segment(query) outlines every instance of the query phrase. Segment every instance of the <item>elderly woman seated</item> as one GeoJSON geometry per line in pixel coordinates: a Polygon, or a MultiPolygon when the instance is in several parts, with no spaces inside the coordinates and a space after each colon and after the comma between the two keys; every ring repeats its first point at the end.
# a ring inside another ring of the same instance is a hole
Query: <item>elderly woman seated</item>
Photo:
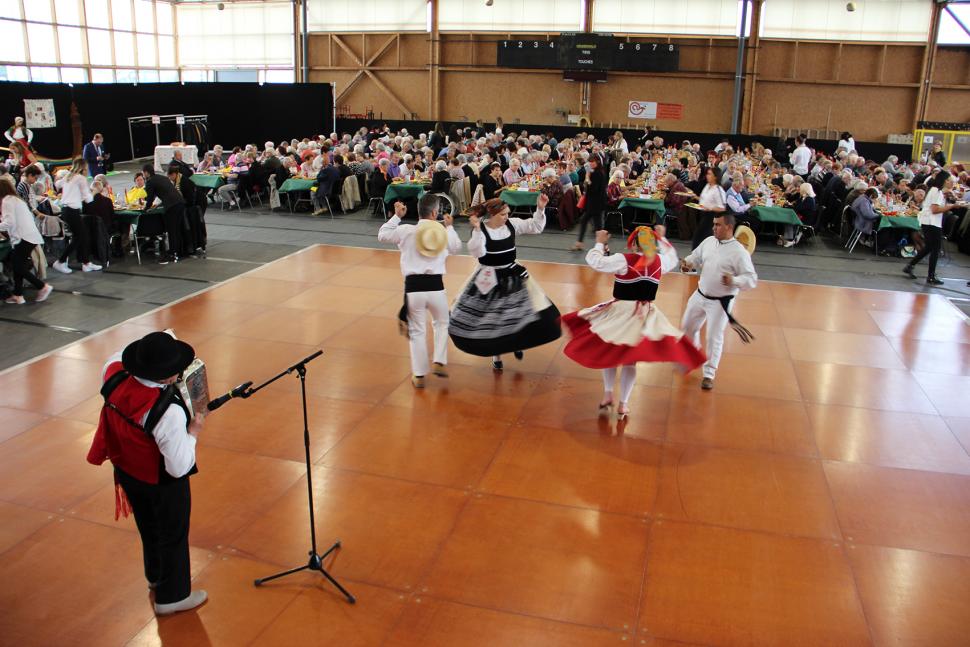
{"type": "MultiPolygon", "coordinates": [[[[793,208],[803,225],[814,227],[817,219],[817,209],[816,196],[811,183],[804,182],[799,185],[799,193],[791,204],[793,208]]],[[[778,244],[787,247],[792,247],[801,241],[804,230],[793,225],[786,225],[784,237],[779,236],[778,244]]]]}
{"type": "Polygon", "coordinates": [[[428,189],[429,193],[447,193],[452,179],[448,171],[448,164],[445,160],[439,159],[435,164],[431,183],[428,189]]]}
{"type": "Polygon", "coordinates": [[[206,152],[202,160],[198,164],[195,170],[200,173],[205,173],[210,171],[217,170],[217,166],[215,162],[214,152],[206,152]]]}
{"type": "Polygon", "coordinates": [[[622,184],[625,176],[623,170],[615,170],[611,175],[607,188],[607,209],[616,209],[623,196],[624,189],[622,184]]]}
{"type": "Polygon", "coordinates": [[[540,190],[542,194],[547,196],[549,200],[545,210],[547,214],[554,212],[558,209],[564,194],[564,190],[556,171],[551,166],[547,166],[541,173],[542,184],[540,190]]]}
{"type": "Polygon", "coordinates": [[[856,198],[851,204],[851,209],[853,216],[853,225],[855,229],[861,232],[866,239],[862,241],[865,246],[872,246],[872,235],[876,228],[881,216],[874,211],[873,202],[878,198],[879,194],[878,190],[874,188],[870,188],[856,198]]]}

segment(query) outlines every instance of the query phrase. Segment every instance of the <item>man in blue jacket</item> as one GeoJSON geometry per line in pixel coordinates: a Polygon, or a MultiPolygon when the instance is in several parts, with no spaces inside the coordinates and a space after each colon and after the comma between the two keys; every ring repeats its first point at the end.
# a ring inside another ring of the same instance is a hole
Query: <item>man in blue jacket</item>
{"type": "Polygon", "coordinates": [[[327,198],[329,202],[333,196],[335,188],[340,179],[340,174],[338,169],[330,163],[326,155],[321,155],[322,165],[317,177],[317,185],[316,200],[318,209],[312,215],[319,215],[327,211],[327,203],[323,198],[327,198]]]}
{"type": "Polygon", "coordinates": [[[82,155],[88,166],[88,175],[92,177],[106,172],[105,165],[106,161],[109,156],[103,149],[103,137],[100,133],[96,133],[91,142],[86,143],[83,148],[82,155]]]}

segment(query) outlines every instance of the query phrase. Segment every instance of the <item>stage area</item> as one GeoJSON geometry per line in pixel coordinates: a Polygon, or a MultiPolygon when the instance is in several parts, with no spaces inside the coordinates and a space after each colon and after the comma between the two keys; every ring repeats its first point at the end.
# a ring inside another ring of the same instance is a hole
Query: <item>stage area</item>
{"type": "MultiPolygon", "coordinates": [[[[0,643],[15,645],[156,645],[523,646],[698,645],[964,645],[970,625],[970,326],[943,296],[769,282],[742,296],[735,314],[758,338],[746,347],[729,331],[715,391],[701,392],[698,373],[683,377],[668,366],[641,366],[627,424],[596,418],[601,376],[565,359],[559,343],[528,352],[521,363],[507,356],[505,374],[494,375],[487,360],[450,351],[450,379],[430,378],[423,392],[410,386],[407,341],[395,331],[402,283],[397,252],[316,245],[0,374],[0,643]],[[321,347],[325,354],[309,365],[308,383],[318,538],[322,550],[339,537],[344,545],[328,567],[360,600],[351,607],[317,574],[301,574],[255,589],[251,580],[304,562],[309,541],[298,381],[291,377],[212,414],[200,439],[191,538],[195,587],[207,589],[211,600],[197,611],[157,620],[152,613],[132,519],[116,522],[110,470],[84,461],[100,406],[99,371],[108,355],[153,329],[170,328],[193,345],[207,365],[213,395],[246,380],[262,381],[321,347]]],[[[612,278],[579,265],[524,262],[563,312],[608,298],[612,278]]],[[[657,305],[677,321],[696,277],[664,276],[657,305]]],[[[446,285],[452,298],[473,267],[472,258],[450,258],[446,285]]]]}

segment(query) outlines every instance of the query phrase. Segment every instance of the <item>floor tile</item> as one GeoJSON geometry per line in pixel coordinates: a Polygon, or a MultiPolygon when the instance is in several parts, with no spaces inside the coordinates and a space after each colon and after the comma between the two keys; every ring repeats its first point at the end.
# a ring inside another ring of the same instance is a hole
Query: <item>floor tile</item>
{"type": "Polygon", "coordinates": [[[889,338],[903,338],[966,344],[970,342],[970,326],[960,318],[948,316],[932,315],[924,315],[902,312],[870,311],[869,313],[885,336],[889,338]]]}
{"type": "Polygon", "coordinates": [[[511,647],[515,646],[546,647],[605,647],[620,644],[622,635],[612,631],[557,622],[463,605],[421,596],[420,602],[413,600],[408,604],[400,621],[385,643],[388,647],[453,647],[457,645],[464,647],[511,647]]]}
{"type": "Polygon", "coordinates": [[[41,423],[45,418],[45,414],[7,407],[0,407],[0,421],[2,421],[2,425],[0,425],[0,443],[13,437],[41,423]]]}
{"type": "Polygon", "coordinates": [[[825,462],[825,469],[845,539],[850,542],[903,548],[970,557],[970,477],[966,476],[877,467],[847,463],[825,462]]]}
{"type": "Polygon", "coordinates": [[[653,442],[625,437],[572,432],[540,427],[515,427],[492,462],[480,486],[481,490],[494,494],[618,513],[643,516],[650,513],[656,495],[661,455],[661,447],[653,442]]]}
{"type": "MultiPolygon", "coordinates": [[[[603,397],[603,382],[571,378],[545,377],[539,383],[518,419],[522,424],[560,429],[572,432],[588,432],[603,435],[617,434],[635,438],[662,439],[669,410],[670,391],[666,389],[646,386],[635,386],[629,401],[630,414],[626,421],[617,421],[615,415],[601,415],[598,406],[603,397]]],[[[619,403],[619,377],[614,389],[614,403],[619,403]]]]}
{"type": "MultiPolygon", "coordinates": [[[[416,588],[451,529],[459,510],[468,498],[462,491],[316,467],[313,471],[313,480],[318,547],[321,553],[339,538],[344,546],[328,563],[334,576],[402,590],[416,588]]],[[[306,483],[301,479],[231,544],[243,554],[284,566],[294,566],[305,560],[309,541],[309,527],[306,483]]]]}
{"type": "Polygon", "coordinates": [[[459,488],[475,487],[494,457],[507,433],[507,427],[458,408],[441,410],[432,420],[423,412],[401,407],[383,406],[373,411],[330,451],[320,463],[326,466],[459,488]]]}
{"type": "Polygon", "coordinates": [[[318,582],[303,585],[300,593],[272,623],[255,638],[254,644],[275,645],[338,645],[342,647],[377,647],[383,644],[386,636],[406,606],[405,595],[399,592],[350,581],[340,582],[359,600],[353,605],[348,604],[334,588],[320,578],[318,582]]]}
{"type": "Polygon", "coordinates": [[[882,334],[879,327],[866,310],[858,308],[817,308],[807,304],[787,303],[778,305],[779,319],[781,325],[787,328],[792,328],[864,335],[878,335],[882,334]]]}
{"type": "Polygon", "coordinates": [[[125,647],[195,647],[201,645],[246,645],[288,607],[302,591],[301,587],[255,587],[252,583],[255,578],[263,576],[275,570],[272,565],[226,555],[217,556],[193,581],[193,589],[202,589],[208,593],[208,601],[196,610],[164,617],[154,617],[125,647]]]}
{"type": "Polygon", "coordinates": [[[906,369],[905,365],[895,352],[891,344],[882,336],[823,331],[794,328],[785,328],[784,333],[792,359],[807,362],[814,362],[893,369],[906,369]]]}
{"type": "Polygon", "coordinates": [[[295,308],[274,308],[237,325],[233,325],[225,329],[223,334],[257,340],[265,340],[321,347],[327,338],[356,320],[359,315],[318,310],[310,310],[295,308]]]}
{"type": "Polygon", "coordinates": [[[484,496],[470,501],[425,583],[428,595],[468,604],[586,625],[616,629],[634,623],[646,546],[647,524],[635,518],[511,499],[484,496]]]}
{"type": "Polygon", "coordinates": [[[747,355],[772,358],[789,359],[789,348],[786,342],[785,330],[779,326],[764,325],[740,319],[750,331],[755,339],[749,343],[744,343],[739,336],[729,328],[725,331],[724,352],[733,355],[747,355]]]}
{"type": "Polygon", "coordinates": [[[946,422],[951,431],[961,444],[965,451],[970,455],[970,418],[965,418],[947,417],[946,422]]]}
{"type": "Polygon", "coordinates": [[[248,339],[221,335],[202,343],[195,348],[196,355],[205,362],[208,382],[224,382],[236,385],[251,379],[257,385],[316,351],[318,348],[314,346],[263,340],[248,339]]]}
{"type": "Polygon", "coordinates": [[[640,628],[655,636],[710,645],[869,645],[866,622],[841,545],[830,541],[786,537],[658,520],[652,526],[644,596],[640,616],[640,628]]]}
{"type": "Polygon", "coordinates": [[[21,369],[0,375],[0,406],[53,415],[77,405],[98,392],[101,382],[101,372],[103,361],[91,362],[68,357],[52,355],[27,365],[21,369]]]}
{"type": "Polygon", "coordinates": [[[817,455],[804,405],[797,402],[726,394],[718,392],[706,395],[692,389],[677,391],[672,395],[667,427],[666,441],[807,456],[817,455]]]}
{"type": "Polygon", "coordinates": [[[666,445],[661,471],[661,483],[655,514],[666,518],[826,539],[839,539],[839,529],[822,468],[818,461],[784,455],[724,450],[692,445],[666,445]]]}
{"type": "Polygon", "coordinates": [[[231,325],[236,325],[244,322],[267,310],[267,306],[252,304],[200,299],[193,298],[136,318],[128,322],[139,326],[153,328],[154,330],[173,329],[180,339],[191,340],[197,333],[210,333],[221,330],[231,325]]]}
{"type": "Polygon", "coordinates": [[[795,369],[805,402],[895,411],[933,414],[937,411],[910,372],[906,371],[810,362],[795,362],[795,369]]]}
{"type": "MultiPolygon", "coordinates": [[[[58,356],[69,357],[103,364],[113,354],[120,351],[130,343],[155,330],[151,327],[126,323],[111,329],[89,336],[56,352],[58,356]]],[[[194,343],[192,339],[184,339],[190,343],[194,343]]]]}
{"type": "Polygon", "coordinates": [[[337,274],[325,281],[327,285],[357,288],[365,288],[371,290],[380,290],[403,294],[404,279],[398,266],[389,268],[375,267],[368,264],[361,264],[350,271],[337,274]]]}
{"type": "MultiPolygon", "coordinates": [[[[787,359],[751,356],[724,353],[721,358],[715,379],[715,392],[749,396],[800,401],[801,395],[792,362],[787,359]]],[[[697,370],[685,376],[674,378],[674,389],[698,389],[702,376],[701,370],[697,370]]],[[[729,328],[724,335],[736,335],[729,328]]]]}
{"type": "Polygon", "coordinates": [[[970,386],[970,377],[947,375],[940,373],[930,373],[916,372],[912,374],[940,415],[952,417],[965,417],[970,416],[970,399],[966,395],[970,386]]]}
{"type": "Polygon", "coordinates": [[[201,296],[205,300],[210,300],[272,306],[278,305],[312,287],[313,283],[303,283],[291,281],[280,281],[275,279],[250,276],[241,276],[206,292],[201,296]]]}
{"type": "Polygon", "coordinates": [[[401,301],[400,295],[387,291],[364,288],[337,286],[326,284],[322,284],[304,291],[298,295],[282,303],[282,307],[338,312],[354,314],[364,314],[375,307],[387,301],[394,299],[401,301]]]}
{"type": "Polygon", "coordinates": [[[53,513],[34,509],[4,502],[0,502],[0,555],[8,550],[57,518],[53,513]]]}
{"type": "Polygon", "coordinates": [[[944,421],[936,416],[823,405],[809,405],[808,410],[820,454],[824,459],[931,471],[970,474],[970,459],[944,421]]]}
{"type": "Polygon", "coordinates": [[[858,545],[851,545],[847,551],[876,645],[904,645],[933,647],[941,645],[956,645],[965,642],[970,628],[970,559],[939,555],[900,549],[858,545]]]}
{"type": "MultiPolygon", "coordinates": [[[[355,352],[338,349],[329,350],[325,346],[324,354],[307,365],[306,393],[329,398],[356,401],[372,405],[382,401],[403,384],[413,390],[409,382],[410,362],[408,358],[372,353],[355,352]]],[[[280,390],[300,393],[300,383],[294,374],[280,380],[270,387],[271,392],[280,390]]],[[[279,371],[287,368],[287,364],[282,361],[279,371]]]]}
{"type": "Polygon", "coordinates": [[[961,376],[970,376],[970,344],[959,344],[951,342],[935,341],[901,338],[890,338],[889,341],[907,367],[913,371],[932,373],[942,373],[961,376]]]}
{"type": "Polygon", "coordinates": [[[308,283],[320,283],[337,274],[348,270],[350,266],[340,263],[329,263],[302,259],[298,257],[291,257],[263,266],[249,274],[248,277],[308,283]]]}

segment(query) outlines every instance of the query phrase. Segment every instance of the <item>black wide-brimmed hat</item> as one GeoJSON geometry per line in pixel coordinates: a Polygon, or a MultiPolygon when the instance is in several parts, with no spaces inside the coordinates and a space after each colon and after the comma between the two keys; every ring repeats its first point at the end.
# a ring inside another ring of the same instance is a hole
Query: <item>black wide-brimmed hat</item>
{"type": "Polygon", "coordinates": [[[195,352],[191,345],[177,339],[165,332],[152,332],[127,346],[122,353],[122,364],[130,374],[143,379],[157,381],[177,375],[186,369],[195,357],[195,352]]]}

